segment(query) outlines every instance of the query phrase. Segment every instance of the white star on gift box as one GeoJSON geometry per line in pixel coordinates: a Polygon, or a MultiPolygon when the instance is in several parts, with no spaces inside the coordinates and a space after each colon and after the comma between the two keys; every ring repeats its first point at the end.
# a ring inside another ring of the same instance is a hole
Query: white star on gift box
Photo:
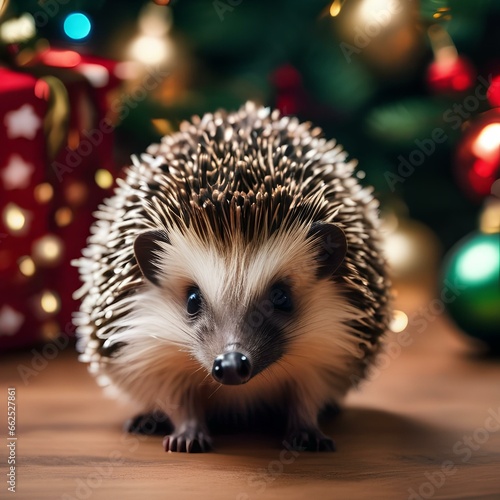
{"type": "Polygon", "coordinates": [[[34,166],[30,163],[24,161],[21,156],[15,154],[10,157],[9,162],[4,170],[0,172],[4,187],[6,190],[17,189],[23,189],[29,186],[31,176],[34,171],[34,166]]]}
{"type": "Polygon", "coordinates": [[[12,336],[17,332],[24,321],[24,316],[20,313],[8,305],[4,305],[0,310],[0,335],[12,336]]]}
{"type": "Polygon", "coordinates": [[[25,104],[18,109],[5,114],[4,123],[7,129],[7,136],[12,139],[19,137],[24,137],[32,140],[36,135],[38,129],[40,128],[42,121],[36,114],[32,105],[28,104],[25,104]]]}

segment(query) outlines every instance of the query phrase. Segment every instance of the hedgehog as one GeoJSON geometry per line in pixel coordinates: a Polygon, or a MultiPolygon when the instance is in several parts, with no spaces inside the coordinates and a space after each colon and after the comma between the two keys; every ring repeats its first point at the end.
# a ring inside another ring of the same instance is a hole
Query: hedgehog
{"type": "Polygon", "coordinates": [[[319,429],[318,417],[324,409],[339,406],[346,392],[364,377],[380,348],[391,317],[389,283],[380,241],[378,204],[370,187],[360,187],[355,174],[356,164],[335,140],[327,140],[320,128],[249,102],[235,112],[218,111],[181,123],[179,131],[150,146],[139,158],[135,156],[116,185],[113,195],[100,204],[87,246],[76,263],[83,284],[75,296],[83,301],[74,317],[81,359],[109,393],[132,402],[138,414],[128,422],[128,431],[165,434],[163,445],[166,451],[200,452],[212,449],[211,422],[252,422],[259,415],[282,415],[281,431],[288,446],[299,450],[334,451],[334,442],[319,429]]]}

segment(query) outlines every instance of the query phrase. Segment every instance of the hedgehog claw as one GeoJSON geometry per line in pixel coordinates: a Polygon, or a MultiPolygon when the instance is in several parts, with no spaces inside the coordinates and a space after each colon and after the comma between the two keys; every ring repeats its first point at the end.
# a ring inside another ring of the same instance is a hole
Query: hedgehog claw
{"type": "Polygon", "coordinates": [[[321,451],[332,452],[336,449],[334,441],[330,438],[322,433],[319,429],[300,429],[290,432],[286,440],[290,445],[292,449],[299,451],[321,451]]]}
{"type": "Polygon", "coordinates": [[[195,428],[189,428],[177,433],[175,432],[172,434],[165,436],[163,440],[163,444],[165,451],[172,452],[176,452],[197,453],[210,451],[212,448],[211,438],[202,430],[195,428]]]}

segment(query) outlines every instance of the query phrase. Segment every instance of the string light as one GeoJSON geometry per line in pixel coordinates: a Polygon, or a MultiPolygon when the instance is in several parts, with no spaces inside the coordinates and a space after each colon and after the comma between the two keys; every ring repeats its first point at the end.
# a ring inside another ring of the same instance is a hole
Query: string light
{"type": "Polygon", "coordinates": [[[22,211],[16,206],[12,206],[7,210],[6,219],[6,223],[9,228],[14,231],[18,231],[22,229],[25,225],[26,219],[22,211]]]}
{"type": "Polygon", "coordinates": [[[48,183],[42,183],[35,187],[34,194],[35,200],[39,203],[43,204],[48,202],[52,199],[53,195],[53,190],[52,186],[48,183]]]}
{"type": "Polygon", "coordinates": [[[20,271],[24,276],[29,277],[33,276],[35,274],[36,268],[35,264],[31,257],[27,256],[20,258],[18,262],[18,263],[20,271]]]}
{"type": "Polygon", "coordinates": [[[13,203],[9,203],[5,208],[3,213],[3,217],[4,223],[10,231],[12,233],[16,234],[20,234],[24,233],[27,229],[27,212],[23,210],[19,207],[13,203]]]}
{"type": "Polygon", "coordinates": [[[61,207],[56,211],[55,216],[55,220],[58,226],[60,227],[64,227],[70,224],[73,218],[73,214],[70,208],[68,207],[61,207]]]}
{"type": "Polygon", "coordinates": [[[40,305],[43,311],[48,314],[54,314],[58,312],[60,308],[60,300],[58,296],[53,291],[46,290],[42,293],[40,301],[40,305]]]}
{"type": "Polygon", "coordinates": [[[114,180],[112,175],[108,170],[102,169],[100,169],[96,171],[95,176],[95,181],[100,188],[104,189],[109,189],[113,184],[114,180]]]}
{"type": "Polygon", "coordinates": [[[398,310],[394,310],[393,314],[393,318],[390,324],[390,328],[393,332],[398,333],[404,331],[408,324],[408,316],[402,311],[398,310]]]}
{"type": "Polygon", "coordinates": [[[45,265],[52,266],[58,264],[61,259],[63,250],[63,244],[61,239],[54,235],[47,235],[34,242],[33,247],[33,256],[35,261],[45,265]]]}

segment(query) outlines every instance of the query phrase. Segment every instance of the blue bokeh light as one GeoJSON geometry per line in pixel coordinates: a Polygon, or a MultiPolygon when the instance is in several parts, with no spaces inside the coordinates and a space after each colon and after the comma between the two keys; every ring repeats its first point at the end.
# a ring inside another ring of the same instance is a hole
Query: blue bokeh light
{"type": "Polygon", "coordinates": [[[83,13],[75,12],[67,16],[64,22],[64,31],[67,36],[75,40],[80,40],[87,37],[91,30],[91,23],[89,18],[83,13]]]}

